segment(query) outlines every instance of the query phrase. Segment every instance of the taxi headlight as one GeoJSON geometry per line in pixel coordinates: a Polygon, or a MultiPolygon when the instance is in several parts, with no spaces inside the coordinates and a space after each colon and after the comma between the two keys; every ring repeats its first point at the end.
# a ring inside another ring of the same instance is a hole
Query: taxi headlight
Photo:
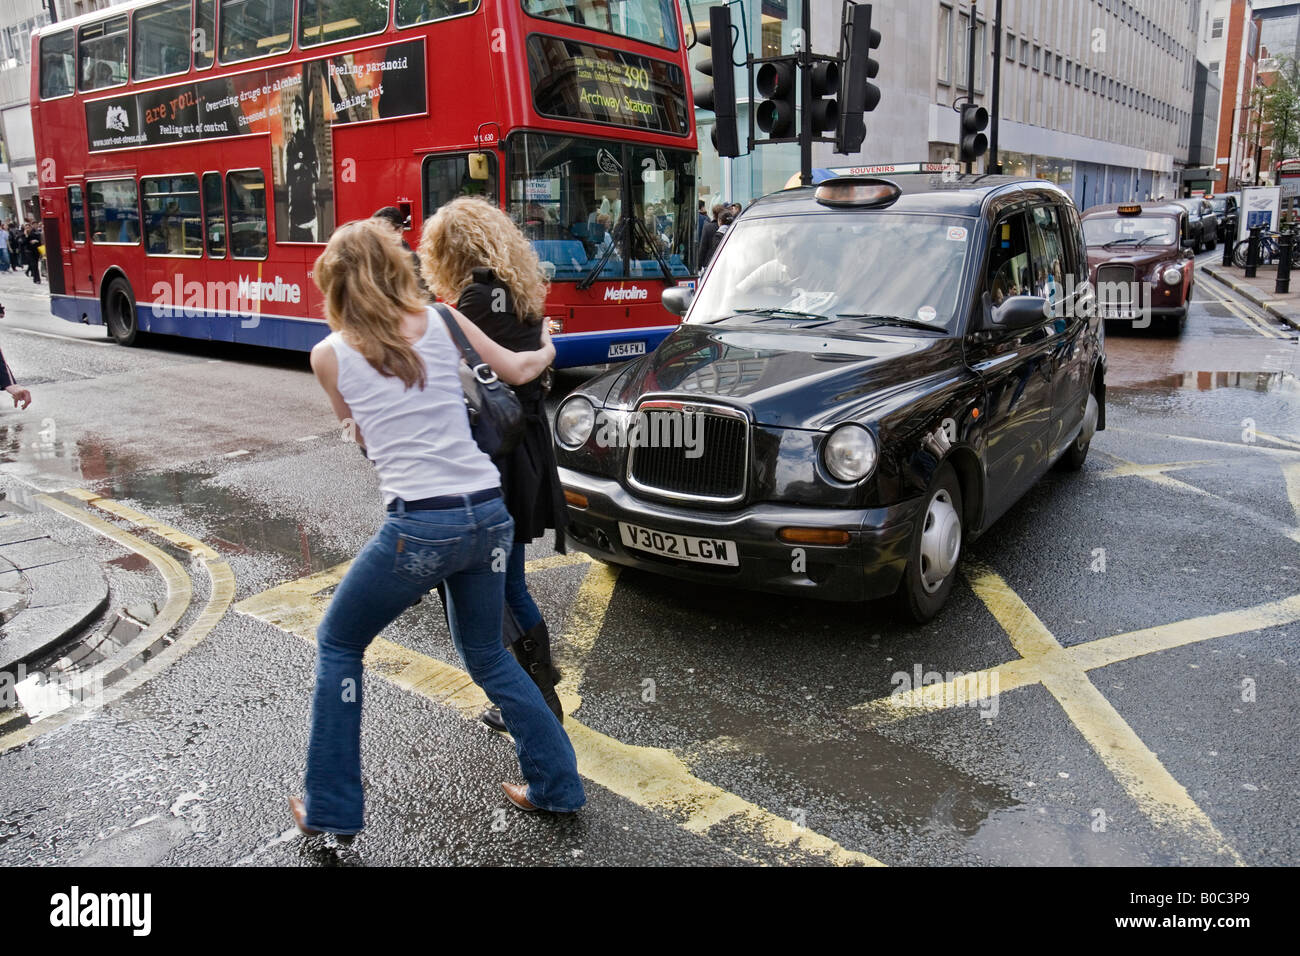
{"type": "Polygon", "coordinates": [[[1183,275],[1181,270],[1177,267],[1169,267],[1162,272],[1161,277],[1164,282],[1169,285],[1177,285],[1182,281],[1183,275]]]}
{"type": "Polygon", "coordinates": [[[877,450],[875,438],[869,430],[859,424],[850,423],[837,426],[824,444],[823,455],[826,466],[833,476],[842,481],[851,482],[864,478],[873,471],[877,460],[877,450]]]}
{"type": "Polygon", "coordinates": [[[595,420],[595,411],[590,401],[582,396],[571,396],[561,405],[556,416],[555,432],[558,441],[565,449],[574,450],[585,444],[593,429],[595,420]]]}

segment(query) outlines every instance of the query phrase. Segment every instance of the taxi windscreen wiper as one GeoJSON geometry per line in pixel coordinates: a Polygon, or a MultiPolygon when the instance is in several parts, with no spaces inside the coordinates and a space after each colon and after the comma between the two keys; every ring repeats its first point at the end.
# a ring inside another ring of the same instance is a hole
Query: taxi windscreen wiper
{"type": "Polygon", "coordinates": [[[799,318],[806,318],[812,320],[824,320],[828,318],[826,315],[783,308],[745,308],[731,310],[735,313],[748,315],[753,314],[777,316],[787,316],[799,318]]]}
{"type": "Polygon", "coordinates": [[[873,320],[874,324],[888,325],[893,324],[922,329],[929,331],[945,331],[944,327],[919,320],[895,315],[863,313],[853,313],[837,313],[836,318],[853,318],[873,320]]]}
{"type": "Polygon", "coordinates": [[[1123,243],[1137,243],[1137,237],[1127,236],[1122,236],[1102,244],[1104,249],[1114,244],[1123,243]]]}

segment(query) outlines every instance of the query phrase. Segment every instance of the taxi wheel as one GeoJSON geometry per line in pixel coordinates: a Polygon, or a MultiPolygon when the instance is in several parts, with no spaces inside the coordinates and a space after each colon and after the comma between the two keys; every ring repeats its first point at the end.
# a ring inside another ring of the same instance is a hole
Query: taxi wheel
{"type": "Polygon", "coordinates": [[[1059,467],[1066,471],[1077,471],[1082,468],[1087,456],[1092,438],[1095,433],[1099,414],[1099,408],[1095,394],[1090,392],[1087,397],[1083,422],[1079,434],[1059,460],[1059,467]]]}
{"type": "Polygon", "coordinates": [[[944,463],[935,474],[914,527],[907,565],[895,597],[897,610],[903,618],[918,624],[926,623],[938,613],[946,601],[953,587],[962,544],[962,491],[955,472],[949,463],[944,463]]]}

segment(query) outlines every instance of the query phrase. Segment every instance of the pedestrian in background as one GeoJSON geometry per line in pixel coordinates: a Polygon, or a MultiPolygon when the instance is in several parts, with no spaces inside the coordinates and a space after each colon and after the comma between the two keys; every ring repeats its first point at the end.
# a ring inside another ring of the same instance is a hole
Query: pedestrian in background
{"type": "MultiPolygon", "coordinates": [[[[0,388],[11,395],[15,406],[24,410],[29,407],[32,401],[30,391],[17,383],[16,378],[5,360],[2,352],[0,352],[0,388]]],[[[4,313],[3,307],[0,306],[0,318],[4,313]]]]}
{"type": "MultiPolygon", "coordinates": [[[[537,349],[542,339],[547,288],[537,254],[531,243],[500,208],[477,197],[460,197],[444,205],[424,224],[419,253],[427,284],[443,301],[456,303],[458,309],[496,343],[517,353],[537,349]]],[[[557,719],[564,717],[554,686],[561,677],[553,665],[548,627],[526,585],[525,547],[549,529],[555,530],[555,549],[563,554],[567,509],[560,484],[544,402],[548,390],[540,377],[515,387],[525,415],[525,435],[512,453],[498,461],[506,506],[515,523],[514,539],[507,566],[505,597],[507,603],[503,641],[536,684],[557,719]]],[[[498,707],[489,707],[482,720],[494,729],[505,730],[498,707]]]]}
{"type": "Polygon", "coordinates": [[[698,270],[702,272],[710,258],[718,226],[718,218],[726,207],[723,203],[716,203],[712,208],[712,219],[703,226],[697,248],[698,270]]]}
{"type": "Polygon", "coordinates": [[[39,285],[41,281],[40,263],[41,259],[40,248],[43,242],[40,228],[32,223],[25,228],[23,240],[27,256],[26,260],[29,274],[33,279],[34,283],[39,285]]]}
{"type": "MultiPolygon", "coordinates": [[[[356,436],[376,468],[389,515],[351,564],[317,629],[317,664],[303,800],[289,798],[297,828],[311,837],[326,831],[348,839],[365,826],[360,746],[363,652],[377,634],[422,595],[445,581],[451,637],[472,678],[499,706],[513,736],[526,785],[501,784],[509,800],[524,810],[576,811],[586,802],[572,745],[533,684],[500,644],[505,574],[494,569],[496,555],[511,548],[514,524],[502,500],[498,471],[471,435],[459,373],[462,355],[442,317],[421,298],[407,254],[394,230],[374,220],[361,220],[336,230],[312,270],[332,333],[311,351],[311,365],[339,420],[355,423],[356,436]]],[[[544,332],[537,350],[516,353],[498,346],[458,312],[447,311],[482,358],[508,383],[530,382],[553,361],[554,349],[544,332]]]]}
{"type": "Polygon", "coordinates": [[[697,248],[702,235],[703,231],[710,218],[706,210],[706,204],[704,200],[698,201],[696,236],[696,240],[697,248]]]}
{"type": "Polygon", "coordinates": [[[0,222],[0,272],[8,272],[10,269],[10,263],[9,232],[4,222],[0,222]]]}

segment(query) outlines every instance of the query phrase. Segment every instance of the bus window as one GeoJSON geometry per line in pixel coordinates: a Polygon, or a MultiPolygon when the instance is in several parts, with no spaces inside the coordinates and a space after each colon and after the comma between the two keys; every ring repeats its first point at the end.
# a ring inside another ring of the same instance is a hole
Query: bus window
{"type": "Polygon", "coordinates": [[[224,193],[222,187],[221,174],[216,172],[204,173],[202,181],[203,205],[207,251],[209,256],[215,258],[224,258],[226,254],[226,233],[224,193]]]}
{"type": "Polygon", "coordinates": [[[442,205],[459,196],[472,195],[481,196],[496,205],[498,201],[497,194],[497,161],[494,153],[488,151],[489,179],[477,180],[470,177],[468,165],[468,154],[432,155],[425,159],[423,181],[424,189],[423,206],[425,218],[429,217],[442,205]]]}
{"type": "Polygon", "coordinates": [[[398,27],[405,27],[475,12],[479,6],[479,0],[397,0],[395,20],[398,27]]]}
{"type": "Polygon", "coordinates": [[[233,259],[266,259],[268,248],[268,233],[266,209],[266,192],[263,172],[259,169],[228,172],[226,179],[230,226],[230,251],[233,259]]]}
{"type": "Polygon", "coordinates": [[[87,184],[92,240],[98,244],[136,244],[139,240],[139,214],[137,185],[133,179],[94,181],[87,184]]]}
{"type": "Polygon", "coordinates": [[[68,196],[72,238],[74,242],[81,243],[86,242],[86,232],[85,213],[81,186],[68,186],[68,196]]]}
{"type": "Polygon", "coordinates": [[[592,29],[612,33],[676,50],[678,46],[677,15],[675,0],[522,0],[526,12],[535,17],[582,25],[592,29]]]}
{"type": "Polygon", "coordinates": [[[73,90],[74,65],[75,60],[73,31],[40,37],[40,57],[41,61],[40,89],[42,100],[71,94],[73,90]]]}
{"type": "Polygon", "coordinates": [[[192,175],[145,177],[140,180],[143,202],[146,252],[152,255],[201,257],[203,245],[203,231],[200,213],[198,179],[192,175]]]}
{"type": "Polygon", "coordinates": [[[299,19],[299,45],[304,47],[326,44],[347,38],[382,32],[388,25],[389,0],[300,0],[299,19]]]}
{"type": "Polygon", "coordinates": [[[123,15],[82,26],[79,31],[78,62],[79,90],[86,91],[121,85],[127,81],[127,51],[128,17],[123,15]]]}
{"type": "Polygon", "coordinates": [[[642,227],[632,230],[631,254],[633,271],[659,272],[659,259],[664,260],[674,275],[689,276],[697,228],[695,207],[694,154],[676,150],[638,146],[631,146],[629,153],[630,168],[634,171],[631,181],[633,213],[642,227]]]}
{"type": "Polygon", "coordinates": [[[133,15],[133,49],[132,64],[133,78],[138,81],[187,72],[190,66],[191,0],[165,0],[165,2],[138,10],[133,15]]]}
{"type": "Polygon", "coordinates": [[[194,61],[196,69],[204,69],[212,66],[215,35],[215,0],[198,0],[196,12],[194,40],[194,61]]]}
{"type": "Polygon", "coordinates": [[[295,0],[221,0],[220,36],[219,41],[221,63],[229,63],[284,52],[290,50],[295,0]]]}

